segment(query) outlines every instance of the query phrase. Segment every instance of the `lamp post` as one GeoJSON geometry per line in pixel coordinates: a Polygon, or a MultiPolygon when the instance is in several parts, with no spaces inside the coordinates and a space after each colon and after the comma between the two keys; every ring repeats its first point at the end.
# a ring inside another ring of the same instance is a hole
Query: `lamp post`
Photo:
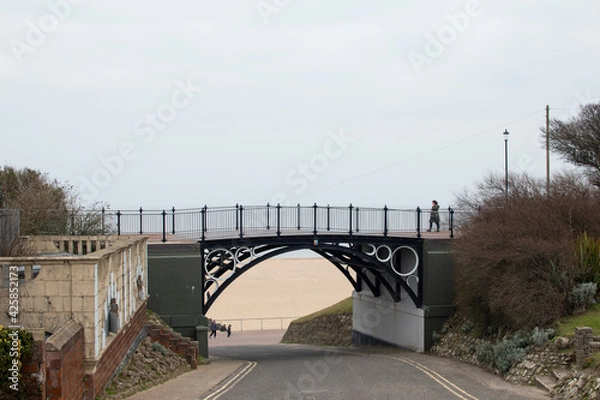
{"type": "Polygon", "coordinates": [[[507,129],[503,132],[504,141],[505,147],[504,145],[505,165],[505,195],[508,199],[508,141],[509,133],[507,129]]]}

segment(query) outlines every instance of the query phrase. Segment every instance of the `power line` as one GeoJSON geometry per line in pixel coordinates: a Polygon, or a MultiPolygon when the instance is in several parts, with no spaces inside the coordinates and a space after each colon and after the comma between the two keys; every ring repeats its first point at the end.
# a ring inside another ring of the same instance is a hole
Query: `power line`
{"type": "Polygon", "coordinates": [[[522,117],[515,119],[481,132],[439,147],[427,152],[421,153],[412,157],[402,160],[363,174],[355,176],[328,186],[305,193],[298,197],[309,195],[316,193],[358,180],[408,162],[416,160],[423,157],[431,155],[469,140],[494,132],[506,126],[529,118],[535,115],[545,112],[545,108],[544,110],[539,110],[522,117]]]}

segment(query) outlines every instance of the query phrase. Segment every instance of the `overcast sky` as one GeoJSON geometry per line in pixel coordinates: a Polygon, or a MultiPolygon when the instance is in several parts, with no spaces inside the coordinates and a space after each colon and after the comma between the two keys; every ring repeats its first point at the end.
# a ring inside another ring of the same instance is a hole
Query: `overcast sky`
{"type": "MultiPolygon", "coordinates": [[[[550,105],[552,118],[567,118],[576,114],[579,105],[599,100],[600,32],[598,28],[600,1],[540,1],[278,0],[172,1],[0,0],[0,164],[38,169],[63,182],[73,183],[87,202],[105,201],[114,209],[189,207],[239,204],[289,203],[405,207],[428,207],[435,197],[443,208],[455,202],[455,194],[481,180],[487,172],[504,172],[504,129],[509,129],[510,170],[545,177],[545,154],[538,129],[545,123],[545,105],[550,105]]],[[[553,172],[565,167],[552,158],[553,172]]]]}

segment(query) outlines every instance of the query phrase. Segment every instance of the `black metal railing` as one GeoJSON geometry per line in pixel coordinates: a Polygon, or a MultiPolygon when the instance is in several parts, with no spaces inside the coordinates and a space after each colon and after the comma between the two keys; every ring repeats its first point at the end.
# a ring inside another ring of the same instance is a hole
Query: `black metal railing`
{"type": "MultiPolygon", "coordinates": [[[[149,235],[151,240],[198,240],[271,236],[332,234],[396,236],[401,235],[420,237],[429,227],[429,210],[415,209],[405,209],[361,207],[352,205],[346,206],[324,206],[280,205],[246,206],[238,204],[230,207],[207,207],[190,209],[146,210],[142,208],[135,210],[101,210],[102,226],[116,235],[140,234],[149,235]]],[[[454,237],[454,209],[439,210],[441,230],[450,237],[454,237]]]]}

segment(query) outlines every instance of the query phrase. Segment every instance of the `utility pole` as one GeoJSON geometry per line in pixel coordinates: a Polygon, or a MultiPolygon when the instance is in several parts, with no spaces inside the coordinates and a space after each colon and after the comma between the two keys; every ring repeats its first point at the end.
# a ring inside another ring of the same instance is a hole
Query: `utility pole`
{"type": "Polygon", "coordinates": [[[549,194],[550,188],[550,147],[549,143],[550,123],[550,108],[548,104],[546,107],[546,170],[547,180],[546,184],[547,194],[549,194]]]}

